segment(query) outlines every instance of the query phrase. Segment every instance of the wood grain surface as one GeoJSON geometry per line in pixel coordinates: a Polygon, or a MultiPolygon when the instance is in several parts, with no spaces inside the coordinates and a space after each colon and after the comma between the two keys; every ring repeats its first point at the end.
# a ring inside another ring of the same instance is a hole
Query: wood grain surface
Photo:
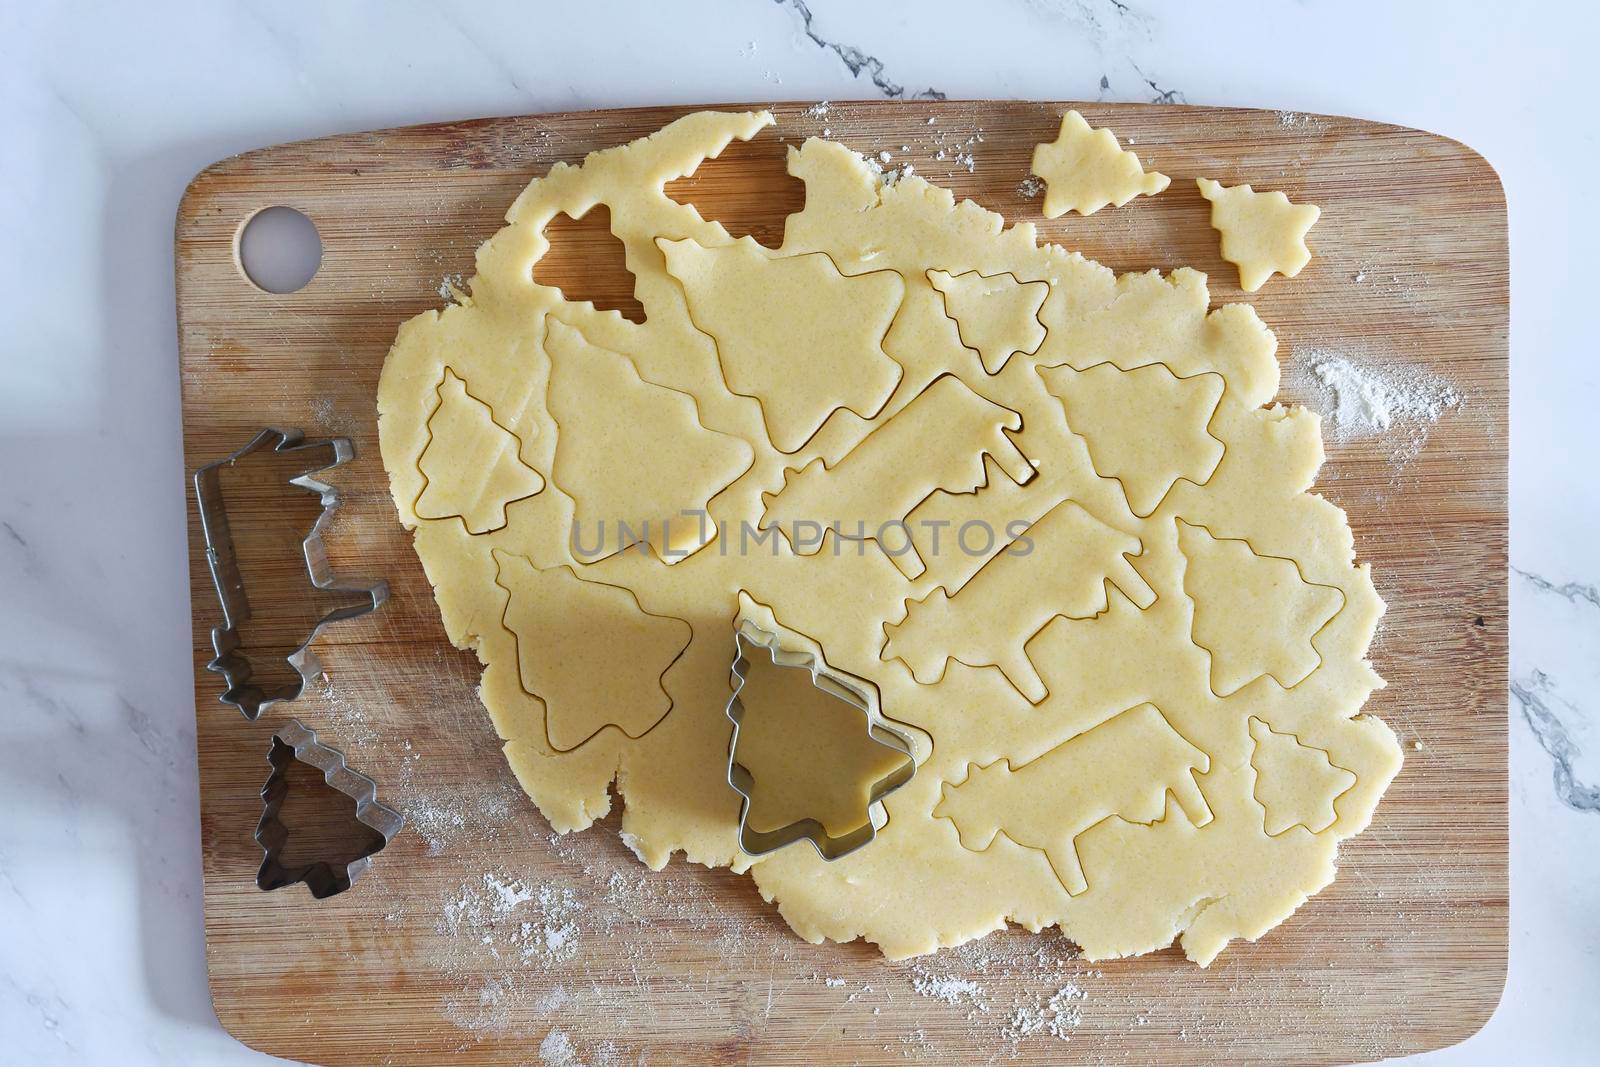
{"type": "MultiPolygon", "coordinates": [[[[804,195],[780,170],[784,142],[819,133],[914,166],[918,174],[1122,271],[1191,265],[1210,274],[1214,303],[1242,300],[1192,178],[1247,181],[1323,206],[1308,269],[1249,298],[1279,337],[1285,399],[1315,400],[1305,354],[1321,347],[1429,369],[1463,395],[1407,464],[1383,438],[1331,443],[1318,488],[1345,509],[1389,608],[1371,656],[1390,685],[1368,703],[1407,744],[1407,760],[1369,830],[1343,849],[1340,879],[1256,944],[1235,943],[1206,971],[1174,951],[1087,965],[1055,934],[1012,931],[923,960],[889,964],[868,944],[809,946],[795,938],[747,879],[678,863],[649,874],[618,840],[616,819],[559,841],[514,784],[475,692],[479,665],[446,641],[428,585],[391,505],[377,447],[374,394],[381,364],[399,322],[441,303],[441,280],[471,273],[472,254],[525,183],[551,166],[648,133],[692,108],[657,108],[494,119],[343,136],[257,151],[217,163],[195,179],[177,214],[176,261],[185,451],[189,471],[230,453],[267,425],[352,437],[358,458],[330,475],[346,496],[327,543],[341,574],[387,578],[393,595],[376,614],[334,626],[316,643],[328,679],[252,724],[218,701],[220,678],[203,670],[217,613],[191,493],[190,540],[208,964],[218,1017],[242,1041],[275,1054],[324,1064],[565,1062],[820,1063],[1363,1061],[1449,1045],[1475,1032],[1498,1003],[1506,969],[1506,537],[1508,266],[1503,191],[1487,162],[1457,143],[1426,133],[1339,118],[1172,106],[1077,105],[1175,180],[1165,194],[1085,218],[1040,219],[1040,201],[1019,190],[1034,144],[1052,138],[1065,103],[836,103],[825,116],[777,104],[778,127],[673,189],[731,227],[772,244],[804,195]],[[260,853],[253,840],[272,727],[296,715],[371,777],[408,824],[349,893],[313,902],[303,885],[265,894],[253,884],[260,853]],[[306,289],[280,297],[257,290],[239,270],[236,237],[253,212],[282,203],[313,218],[325,244],[321,269],[306,289]]],[[[626,312],[632,293],[593,217],[558,234],[539,277],[626,312]]],[[[241,551],[270,560],[306,520],[266,490],[231,496],[241,551]]],[[[288,642],[304,620],[304,580],[293,565],[252,570],[263,644],[288,642]]]]}

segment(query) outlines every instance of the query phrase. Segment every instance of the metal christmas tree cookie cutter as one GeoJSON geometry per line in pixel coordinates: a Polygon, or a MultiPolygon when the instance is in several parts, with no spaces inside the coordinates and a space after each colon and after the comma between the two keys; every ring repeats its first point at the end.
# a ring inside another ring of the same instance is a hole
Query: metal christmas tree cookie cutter
{"type": "Polygon", "coordinates": [[[784,646],[780,635],[743,618],[735,627],[735,658],[732,665],[733,692],[725,710],[733,725],[728,752],[727,781],[741,797],[738,834],[740,849],[750,856],[761,856],[801,840],[808,840],[824,860],[836,860],[871,843],[889,818],[882,800],[911,780],[917,770],[912,738],[890,724],[881,711],[877,687],[868,681],[829,666],[821,654],[784,646]],[[738,761],[737,746],[745,709],[741,696],[751,665],[746,653],[763,649],[776,667],[806,671],[815,687],[861,711],[871,740],[905,754],[905,760],[892,773],[874,782],[870,788],[866,822],[856,829],[839,836],[831,836],[820,821],[809,817],[766,832],[749,826],[755,777],[738,761]]]}
{"type": "Polygon", "coordinates": [[[354,447],[347,437],[305,442],[299,430],[262,429],[249,443],[229,456],[199,469],[193,477],[208,565],[222,613],[222,625],[212,628],[213,658],[205,668],[223,675],[226,685],[220,701],[236,706],[247,719],[256,720],[267,705],[297,699],[322,669],[310,645],[328,624],[374,612],[388,596],[387,583],[381,580],[338,586],[321,536],[341,497],[335,488],[310,476],[353,459],[354,447]],[[321,513],[301,543],[308,579],[315,590],[360,598],[358,603],[337,608],[318,620],[302,643],[287,657],[299,676],[297,682],[267,687],[252,682],[253,666],[239,638],[239,629],[252,612],[239,566],[221,486],[221,471],[254,453],[270,448],[275,453],[304,454],[307,463],[300,474],[288,480],[290,484],[320,495],[321,513]]]}
{"type": "Polygon", "coordinates": [[[304,882],[317,900],[346,891],[370,865],[374,855],[388,845],[404,824],[402,815],[378,801],[375,781],[348,766],[342,753],[318,741],[316,733],[295,718],[275,731],[267,759],[273,770],[261,792],[264,810],[253,837],[263,847],[263,859],[256,878],[257,887],[268,891],[304,882]],[[281,861],[282,850],[291,833],[278,816],[290,787],[285,773],[291,761],[299,761],[322,772],[325,783],[355,802],[355,819],[380,835],[382,841],[361,855],[340,865],[322,859],[288,868],[281,861]]]}

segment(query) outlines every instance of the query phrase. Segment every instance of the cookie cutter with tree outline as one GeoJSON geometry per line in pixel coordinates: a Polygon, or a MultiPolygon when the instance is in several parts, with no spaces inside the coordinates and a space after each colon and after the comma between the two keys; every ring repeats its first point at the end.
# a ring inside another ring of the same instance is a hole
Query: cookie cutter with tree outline
{"type": "Polygon", "coordinates": [[[733,726],[728,752],[727,781],[740,796],[739,846],[749,856],[761,856],[802,840],[809,840],[824,860],[836,860],[871,843],[889,818],[882,800],[911,780],[917,770],[911,737],[890,725],[881,711],[877,689],[871,682],[831,667],[819,653],[784,646],[780,636],[744,618],[735,628],[736,656],[732,665],[734,689],[725,711],[733,726]],[[831,836],[819,820],[807,817],[769,831],[756,830],[749,825],[754,777],[738,760],[737,748],[745,707],[740,697],[751,665],[745,653],[752,647],[765,649],[777,667],[806,670],[815,687],[861,711],[871,740],[905,754],[905,762],[870,786],[866,821],[856,829],[839,836],[831,836]]]}
{"type": "Polygon", "coordinates": [[[269,891],[304,882],[317,900],[346,891],[370,865],[373,856],[387,846],[405,823],[402,815],[376,800],[377,786],[371,778],[348,767],[343,753],[318,741],[315,731],[294,718],[275,730],[267,760],[273,769],[261,792],[264,810],[253,837],[263,847],[263,859],[256,878],[258,888],[269,891]],[[356,802],[355,818],[380,836],[382,840],[360,855],[339,866],[322,859],[291,867],[281,863],[282,850],[291,833],[278,816],[290,787],[285,773],[291,761],[298,761],[321,771],[326,784],[356,802]]]}

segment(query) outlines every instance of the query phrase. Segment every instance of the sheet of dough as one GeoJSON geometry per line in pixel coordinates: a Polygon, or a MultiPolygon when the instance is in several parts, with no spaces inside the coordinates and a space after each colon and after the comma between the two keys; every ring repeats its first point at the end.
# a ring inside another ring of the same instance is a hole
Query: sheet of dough
{"type": "Polygon", "coordinates": [[[1091,960],[1148,952],[1178,939],[1191,960],[1208,964],[1233,937],[1255,939],[1333,879],[1338,843],[1365,827],[1401,761],[1391,730],[1359,711],[1381,683],[1364,656],[1383,608],[1342,512],[1308,490],[1323,457],[1316,414],[1269,404],[1278,388],[1275,338],[1247,305],[1211,309],[1204,275],[1191,271],[1118,275],[917,177],[886,185],[850,150],[834,142],[790,148],[789,168],[808,188],[782,249],[734,241],[718,226],[662,194],[704,159],[773,122],[768,113],[700,113],[534,180],[479,252],[469,296],[401,325],[378,389],[382,458],[449,633],[485,664],[481,695],[521,784],[558,832],[582,830],[606,813],[613,779],[624,807],[624,838],[652,869],[678,853],[702,864],[747,868],[793,928],[810,941],[867,937],[896,959],[979,938],[1011,921],[1035,930],[1057,925],[1091,960]],[[830,663],[879,686],[884,714],[919,731],[916,776],[886,801],[889,822],[869,847],[829,864],[803,844],[754,862],[736,844],[737,796],[724,779],[734,622],[742,590],[822,647],[830,663]],[[531,268],[547,248],[541,229],[604,202],[622,242],[647,318],[641,325],[537,283],[531,268]],[[449,392],[463,388],[514,439],[480,432],[496,476],[473,473],[469,492],[418,466],[430,442],[429,419],[449,392]],[[646,636],[552,662],[537,660],[548,628],[564,622],[553,588],[581,592],[586,612],[619,612],[599,630],[646,636]],[[911,529],[842,527],[813,543],[787,512],[783,532],[760,526],[786,485],[804,484],[802,498],[824,511],[831,502],[911,529]],[[1006,276],[1048,289],[1035,318],[1002,288],[991,315],[979,295],[947,302],[949,278],[1006,276]],[[843,381],[785,322],[827,323],[831,359],[847,346],[865,376],[843,381]],[[639,436],[619,448],[629,469],[585,452],[612,413],[639,436]],[[629,528],[596,530],[596,509],[613,508],[630,485],[649,490],[640,513],[599,516],[629,528]],[[524,678],[519,665],[589,673],[605,699],[584,700],[582,681],[524,678]],[[1126,417],[1071,423],[1109,395],[1126,417]],[[744,272],[743,289],[712,285],[722,263],[744,272]],[[545,699],[559,700],[560,752],[551,743],[545,699]],[[584,390],[577,375],[607,375],[608,390],[584,390]],[[607,677],[606,657],[629,664],[627,675],[607,677]],[[563,440],[562,419],[591,428],[563,440]]]}

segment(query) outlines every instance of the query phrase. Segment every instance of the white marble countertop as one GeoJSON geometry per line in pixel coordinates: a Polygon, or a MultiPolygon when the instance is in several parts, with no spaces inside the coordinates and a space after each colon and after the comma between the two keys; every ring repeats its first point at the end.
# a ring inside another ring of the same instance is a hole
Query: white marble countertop
{"type": "Polygon", "coordinates": [[[1154,0],[925,0],[918,4],[727,0],[641,5],[595,0],[542,15],[536,4],[8,4],[0,8],[0,166],[5,388],[0,391],[0,930],[0,1030],[12,1063],[262,1063],[218,1028],[208,1000],[203,949],[183,503],[170,239],[178,195],[198,168],[238,150],[329,133],[472,116],[650,103],[909,95],[1182,101],[1350,114],[1433,130],[1470,143],[1499,169],[1509,197],[1513,249],[1512,654],[1512,956],[1506,999],[1482,1033],[1427,1063],[1579,1062],[1600,1045],[1600,598],[1600,477],[1592,471],[1600,382],[1583,250],[1600,245],[1592,176],[1600,164],[1590,85],[1600,25],[1592,3],[1433,2],[1161,3],[1154,0]]]}

